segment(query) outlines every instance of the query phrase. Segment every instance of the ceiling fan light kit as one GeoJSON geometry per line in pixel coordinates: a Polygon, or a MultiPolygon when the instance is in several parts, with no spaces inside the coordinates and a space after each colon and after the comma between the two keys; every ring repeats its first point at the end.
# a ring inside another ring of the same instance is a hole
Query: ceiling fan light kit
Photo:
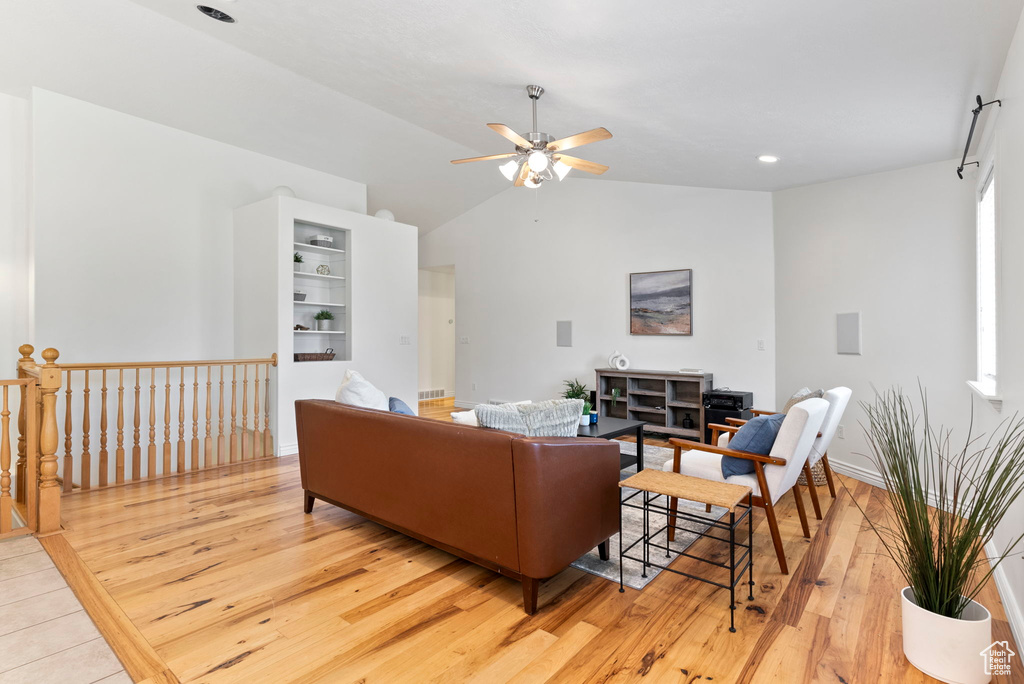
{"type": "Polygon", "coordinates": [[[537,118],[537,102],[544,92],[541,86],[529,85],[526,90],[532,102],[533,129],[525,135],[520,135],[504,124],[487,124],[490,128],[510,141],[515,145],[515,152],[454,160],[452,164],[491,160],[508,159],[497,167],[501,173],[517,187],[538,188],[545,181],[555,179],[562,181],[573,168],[597,175],[609,170],[607,166],[562,154],[566,150],[613,137],[605,128],[598,128],[557,140],[546,133],[538,131],[537,118]]]}

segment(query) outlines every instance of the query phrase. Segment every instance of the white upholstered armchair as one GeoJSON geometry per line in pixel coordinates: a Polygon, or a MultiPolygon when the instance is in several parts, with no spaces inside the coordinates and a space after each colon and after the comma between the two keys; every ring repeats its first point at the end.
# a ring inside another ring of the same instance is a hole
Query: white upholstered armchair
{"type": "MultiPolygon", "coordinates": [[[[698,445],[696,449],[693,442],[674,438],[669,440],[675,448],[674,459],[665,465],[665,469],[707,480],[740,484],[751,487],[754,505],[764,508],[781,570],[785,574],[789,574],[774,508],[785,492],[793,490],[804,537],[811,537],[797,478],[806,465],[830,405],[825,399],[813,398],[804,401],[791,408],[780,428],[769,455],[754,454],[711,445],[698,445]],[[723,477],[721,461],[724,455],[753,461],[754,473],[723,477]]],[[[675,515],[669,514],[669,537],[674,538],[675,515]]],[[[674,513],[678,502],[673,499],[670,503],[670,510],[674,513]]]]}

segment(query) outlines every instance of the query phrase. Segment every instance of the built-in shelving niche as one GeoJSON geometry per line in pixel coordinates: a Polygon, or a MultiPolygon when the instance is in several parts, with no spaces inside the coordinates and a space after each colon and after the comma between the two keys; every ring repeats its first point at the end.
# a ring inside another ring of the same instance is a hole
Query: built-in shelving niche
{"type": "Polygon", "coordinates": [[[315,353],[333,349],[335,361],[351,359],[350,301],[351,297],[349,278],[350,274],[351,242],[348,230],[296,221],[294,225],[293,253],[299,253],[303,259],[298,271],[293,271],[293,293],[300,291],[306,295],[305,301],[293,301],[293,326],[299,324],[310,329],[305,331],[293,331],[293,349],[295,353],[315,353]],[[323,309],[331,311],[334,315],[330,331],[317,331],[314,316],[323,309]],[[309,244],[311,240],[324,235],[333,238],[332,246],[328,247],[309,244]],[[325,266],[329,273],[318,273],[318,269],[325,266]]]}

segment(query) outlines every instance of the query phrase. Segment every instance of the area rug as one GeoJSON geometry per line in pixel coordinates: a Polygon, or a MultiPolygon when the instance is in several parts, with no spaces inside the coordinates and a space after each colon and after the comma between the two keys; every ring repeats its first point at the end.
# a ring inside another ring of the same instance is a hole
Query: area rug
{"type": "MultiPolygon", "coordinates": [[[[602,562],[596,547],[570,565],[586,572],[619,583],[619,535],[615,533],[610,542],[610,560],[602,562]]],[[[677,517],[677,525],[690,531],[677,530],[676,539],[669,544],[671,550],[667,559],[662,549],[652,549],[652,561],[668,566],[678,557],[678,553],[690,546],[709,525],[691,522],[677,517]]],[[[646,577],[642,577],[642,564],[626,558],[623,568],[623,580],[625,585],[638,590],[643,588],[662,572],[659,568],[649,567],[646,577]]],[[[626,546],[641,537],[643,526],[643,514],[641,510],[630,508],[622,508],[622,523],[626,546]]],[[[673,449],[645,445],[644,452],[645,467],[659,469],[673,457],[673,449]]],[[[680,510],[687,508],[702,516],[708,515],[703,504],[679,499],[680,510]]],[[[636,455],[636,443],[619,442],[622,454],[636,455]]],[[[636,465],[621,470],[620,480],[625,479],[636,473],[636,465]]],[[[664,524],[664,519],[652,518],[651,525],[652,531],[664,524]]],[[[717,518],[724,514],[727,510],[714,506],[711,515],[717,518]]],[[[630,551],[630,555],[642,557],[642,549],[640,544],[630,551]]],[[[626,488],[619,491],[623,498],[637,490],[626,488]]],[[[655,542],[662,543],[666,539],[663,533],[655,542]]],[[[639,497],[631,503],[641,501],[639,497]]]]}

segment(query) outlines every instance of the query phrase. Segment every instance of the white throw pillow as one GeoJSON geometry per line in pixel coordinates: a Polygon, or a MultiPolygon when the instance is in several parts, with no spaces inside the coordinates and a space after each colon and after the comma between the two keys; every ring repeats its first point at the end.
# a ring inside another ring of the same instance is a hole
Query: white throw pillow
{"type": "MultiPolygon", "coordinates": [[[[480,424],[475,409],[471,409],[473,410],[453,412],[450,414],[453,422],[457,424],[472,426],[480,426],[480,424]]],[[[522,405],[531,404],[533,400],[524,400],[526,401],[513,402],[514,405],[522,405]]]]}
{"type": "Polygon", "coordinates": [[[466,411],[462,411],[454,412],[450,413],[453,423],[471,426],[479,426],[479,422],[475,410],[470,410],[466,411]]]}
{"type": "Polygon", "coordinates": [[[387,395],[369,382],[359,372],[352,370],[347,370],[343,381],[336,393],[336,402],[366,408],[389,411],[389,403],[387,395]]]}

